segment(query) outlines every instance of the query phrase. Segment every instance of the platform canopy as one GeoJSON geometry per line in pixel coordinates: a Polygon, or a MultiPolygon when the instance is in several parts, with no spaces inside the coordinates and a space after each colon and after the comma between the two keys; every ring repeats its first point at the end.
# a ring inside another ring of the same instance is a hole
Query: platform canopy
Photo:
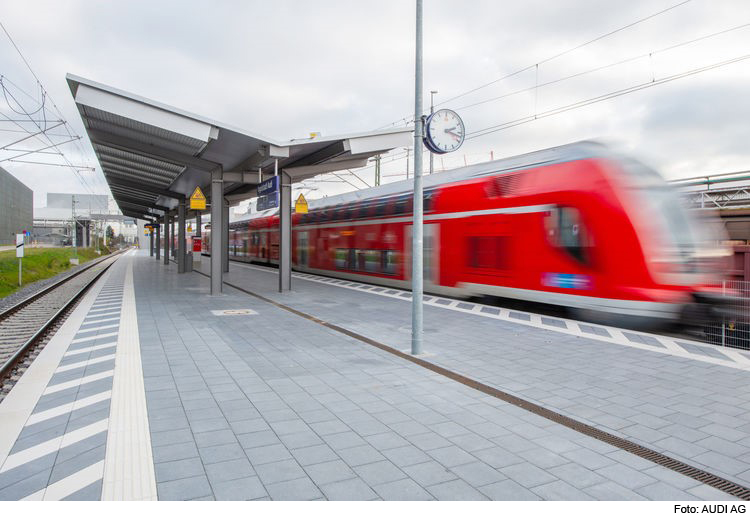
{"type": "Polygon", "coordinates": [[[134,95],[105,85],[68,74],[66,78],[90,140],[115,200],[123,213],[133,217],[152,220],[173,209],[199,185],[206,194],[210,193],[212,173],[221,167],[224,183],[224,196],[231,204],[253,197],[259,181],[259,170],[265,178],[273,174],[276,159],[280,169],[295,183],[322,173],[363,167],[371,157],[399,147],[409,146],[413,140],[413,129],[405,128],[287,141],[278,141],[134,95]]]}

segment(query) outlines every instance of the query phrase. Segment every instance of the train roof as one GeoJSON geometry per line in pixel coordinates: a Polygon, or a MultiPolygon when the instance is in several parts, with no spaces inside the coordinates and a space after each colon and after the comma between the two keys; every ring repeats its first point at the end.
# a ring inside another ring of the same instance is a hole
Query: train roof
{"type": "MultiPolygon", "coordinates": [[[[424,190],[445,184],[487,176],[499,173],[594,157],[611,156],[612,152],[603,144],[592,141],[582,141],[528,153],[431,174],[424,175],[423,180],[424,190]]],[[[413,180],[404,180],[396,182],[309,201],[309,209],[322,208],[411,192],[413,188],[413,180]]],[[[246,216],[233,222],[243,221],[271,216],[278,214],[278,207],[246,216]]]]}

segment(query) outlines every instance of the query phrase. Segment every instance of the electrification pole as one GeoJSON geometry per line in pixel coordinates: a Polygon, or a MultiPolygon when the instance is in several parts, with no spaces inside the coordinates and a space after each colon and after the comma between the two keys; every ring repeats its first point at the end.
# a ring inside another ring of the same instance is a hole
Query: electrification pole
{"type": "Polygon", "coordinates": [[[415,155],[414,166],[413,224],[412,231],[412,324],[411,355],[421,355],[423,346],[423,206],[422,161],[421,151],[423,142],[422,97],[423,82],[422,77],[422,22],[423,0],[416,0],[416,43],[415,66],[415,110],[414,121],[415,125],[414,144],[414,151],[415,155]]]}
{"type": "Polygon", "coordinates": [[[73,241],[74,259],[78,259],[77,252],[77,225],[78,227],[75,211],[75,198],[73,194],[71,197],[72,209],[73,231],[73,241]]]}
{"type": "MultiPolygon", "coordinates": [[[[435,90],[430,90],[430,115],[434,114],[434,95],[439,92],[435,90]]],[[[429,174],[432,174],[434,168],[433,159],[434,153],[430,150],[429,157],[429,174]]]]}

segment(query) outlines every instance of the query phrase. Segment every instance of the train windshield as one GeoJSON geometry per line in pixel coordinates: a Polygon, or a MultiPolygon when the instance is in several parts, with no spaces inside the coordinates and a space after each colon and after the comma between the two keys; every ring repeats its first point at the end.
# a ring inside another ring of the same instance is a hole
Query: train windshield
{"type": "Polygon", "coordinates": [[[668,257],[689,260],[695,253],[700,245],[705,242],[705,237],[700,228],[682,205],[677,194],[658,173],[637,161],[627,158],[623,158],[619,160],[632,180],[633,186],[643,207],[648,211],[650,219],[655,223],[661,223],[668,247],[663,249],[668,253],[668,257]]]}

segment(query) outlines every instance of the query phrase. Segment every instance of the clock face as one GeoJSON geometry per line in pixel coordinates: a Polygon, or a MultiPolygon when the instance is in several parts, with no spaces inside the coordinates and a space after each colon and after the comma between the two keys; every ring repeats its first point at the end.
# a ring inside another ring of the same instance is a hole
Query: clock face
{"type": "Polygon", "coordinates": [[[424,142],[428,149],[436,153],[441,154],[456,151],[463,143],[465,136],[465,131],[463,122],[457,113],[448,109],[441,109],[429,116],[426,122],[425,129],[425,138],[424,142]]]}

